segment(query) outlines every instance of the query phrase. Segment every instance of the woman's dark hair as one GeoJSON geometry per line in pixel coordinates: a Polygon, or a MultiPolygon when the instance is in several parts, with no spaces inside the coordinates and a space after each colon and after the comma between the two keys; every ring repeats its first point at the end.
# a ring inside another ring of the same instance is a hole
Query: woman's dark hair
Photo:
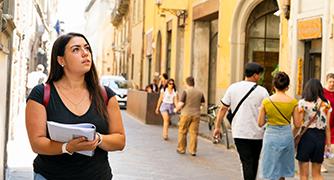
{"type": "Polygon", "coordinates": [[[289,76],[284,72],[280,71],[276,73],[273,79],[273,83],[274,87],[278,89],[278,90],[282,90],[286,89],[289,85],[290,81],[289,76]]]}
{"type": "Polygon", "coordinates": [[[58,63],[57,58],[59,56],[63,57],[65,53],[65,48],[69,41],[74,37],[80,37],[84,39],[89,46],[89,50],[91,54],[91,58],[92,64],[90,70],[85,74],[85,78],[86,86],[88,90],[93,103],[95,104],[97,113],[107,119],[108,117],[107,109],[105,104],[104,99],[101,93],[101,88],[99,84],[99,81],[96,69],[94,64],[91,47],[88,41],[85,36],[79,33],[68,33],[57,38],[53,45],[51,55],[51,64],[50,73],[47,82],[48,83],[50,84],[61,79],[61,78],[64,74],[63,67],[58,63]]]}
{"type": "Polygon", "coordinates": [[[322,101],[327,102],[327,100],[324,96],[323,92],[323,88],[321,82],[317,79],[311,78],[313,79],[308,80],[305,86],[302,94],[302,98],[303,98],[307,101],[312,102],[316,102],[319,97],[322,101]]]}
{"type": "Polygon", "coordinates": [[[167,73],[163,73],[162,76],[163,78],[167,80],[168,78],[168,74],[167,73]]]}
{"type": "Polygon", "coordinates": [[[174,79],[168,79],[168,80],[165,86],[164,87],[164,92],[168,86],[169,83],[172,82],[173,82],[173,87],[174,91],[176,91],[176,87],[174,79]]]}

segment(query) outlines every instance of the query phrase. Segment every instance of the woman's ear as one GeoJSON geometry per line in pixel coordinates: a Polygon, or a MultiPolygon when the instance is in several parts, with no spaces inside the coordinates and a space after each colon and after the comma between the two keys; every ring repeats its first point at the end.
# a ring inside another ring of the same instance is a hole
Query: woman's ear
{"type": "Polygon", "coordinates": [[[57,63],[58,61],[59,65],[64,66],[65,64],[64,58],[61,56],[57,56],[57,63]]]}

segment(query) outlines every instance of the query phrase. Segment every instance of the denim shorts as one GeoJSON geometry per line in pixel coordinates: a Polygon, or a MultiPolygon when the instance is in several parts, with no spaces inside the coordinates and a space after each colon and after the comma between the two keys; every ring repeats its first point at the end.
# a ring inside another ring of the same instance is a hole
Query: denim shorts
{"type": "Polygon", "coordinates": [[[174,106],[175,108],[174,104],[164,103],[162,103],[160,107],[160,112],[163,113],[161,112],[166,112],[170,115],[174,114],[174,106]]]}
{"type": "Polygon", "coordinates": [[[34,171],[34,180],[48,180],[46,178],[41,175],[42,174],[36,173],[34,171]]]}
{"type": "Polygon", "coordinates": [[[316,128],[308,128],[301,138],[301,139],[298,145],[296,159],[299,161],[303,162],[307,162],[311,161],[313,163],[322,163],[324,159],[325,138],[326,138],[325,130],[321,130],[316,128]]]}

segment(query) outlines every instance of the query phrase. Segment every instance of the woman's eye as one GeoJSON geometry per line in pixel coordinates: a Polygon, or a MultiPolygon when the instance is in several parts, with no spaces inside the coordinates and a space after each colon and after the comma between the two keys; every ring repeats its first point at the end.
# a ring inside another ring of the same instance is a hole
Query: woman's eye
{"type": "Polygon", "coordinates": [[[71,51],[76,52],[80,49],[79,48],[75,48],[71,51]]]}

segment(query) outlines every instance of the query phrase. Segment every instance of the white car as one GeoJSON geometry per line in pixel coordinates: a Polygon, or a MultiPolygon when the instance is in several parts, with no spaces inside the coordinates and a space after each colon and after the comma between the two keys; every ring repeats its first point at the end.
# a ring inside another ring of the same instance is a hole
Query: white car
{"type": "Polygon", "coordinates": [[[129,82],[122,76],[102,76],[101,79],[101,84],[110,88],[116,93],[116,98],[121,109],[122,108],[126,108],[127,102],[127,97],[128,89],[132,87],[131,86],[129,82]]]}

